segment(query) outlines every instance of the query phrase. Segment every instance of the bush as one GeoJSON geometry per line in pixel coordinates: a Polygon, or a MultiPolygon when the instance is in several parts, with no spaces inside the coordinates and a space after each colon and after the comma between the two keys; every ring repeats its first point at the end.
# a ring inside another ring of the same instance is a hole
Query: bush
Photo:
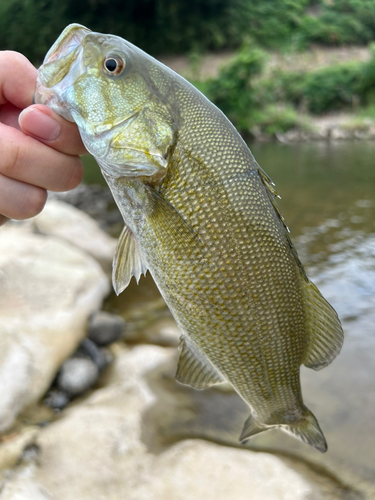
{"type": "Polygon", "coordinates": [[[281,105],[271,104],[256,113],[253,119],[253,129],[256,129],[261,132],[268,135],[274,135],[278,133],[284,133],[293,128],[308,129],[310,130],[307,119],[299,115],[295,109],[290,105],[281,105]]]}
{"type": "Polygon", "coordinates": [[[299,26],[301,18],[310,0],[236,0],[233,4],[232,13],[234,22],[233,24],[239,28],[240,32],[252,37],[257,44],[265,47],[278,48],[282,45],[290,43],[292,35],[299,26]]]}
{"type": "Polygon", "coordinates": [[[304,38],[311,42],[316,42],[330,45],[353,44],[366,44],[375,38],[375,0],[336,0],[328,2],[327,0],[321,0],[317,3],[320,5],[320,12],[316,16],[308,15],[302,16],[299,30],[304,38]]]}
{"type": "Polygon", "coordinates": [[[249,46],[243,47],[234,60],[221,70],[217,79],[199,83],[200,89],[221,109],[241,132],[247,132],[255,127],[260,131],[269,134],[284,132],[293,127],[305,128],[306,120],[301,118],[301,113],[308,112],[318,114],[353,107],[353,105],[375,105],[375,44],[372,48],[372,56],[369,62],[350,62],[327,67],[311,72],[273,72],[270,76],[262,77],[262,70],[266,56],[262,50],[249,46]]]}
{"type": "Polygon", "coordinates": [[[220,71],[219,76],[215,79],[208,81],[204,90],[207,96],[221,109],[240,131],[247,130],[251,124],[251,118],[252,114],[257,107],[256,97],[254,91],[253,79],[261,73],[265,60],[265,53],[261,50],[257,48],[252,48],[247,45],[240,50],[234,60],[220,71]]]}
{"type": "Polygon", "coordinates": [[[336,65],[309,72],[293,72],[273,73],[270,78],[260,80],[256,90],[261,102],[287,102],[292,104],[301,111],[318,114],[350,107],[355,103],[365,101],[366,88],[368,92],[375,85],[375,64],[373,76],[368,70],[368,77],[365,83],[364,76],[367,63],[350,62],[336,65]]]}
{"type": "Polygon", "coordinates": [[[310,42],[315,42],[330,45],[355,44],[366,44],[372,38],[374,34],[371,29],[365,26],[359,19],[348,14],[343,14],[339,15],[335,12],[329,12],[317,18],[309,16],[304,16],[301,21],[300,30],[306,40],[310,42]]]}
{"type": "Polygon", "coordinates": [[[332,110],[336,110],[351,106],[359,88],[360,69],[364,65],[356,63],[348,63],[335,66],[324,68],[320,70],[306,74],[301,90],[302,98],[306,103],[307,109],[311,112],[317,114],[332,110]]]}

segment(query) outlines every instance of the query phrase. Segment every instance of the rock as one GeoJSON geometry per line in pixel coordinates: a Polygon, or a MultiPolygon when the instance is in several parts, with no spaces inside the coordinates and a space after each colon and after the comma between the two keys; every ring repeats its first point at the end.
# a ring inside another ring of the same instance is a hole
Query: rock
{"type": "Polygon", "coordinates": [[[65,361],[62,366],[57,379],[57,384],[58,388],[73,396],[83,393],[93,385],[97,380],[99,376],[99,370],[92,360],[83,358],[72,358],[65,361]]]}
{"type": "Polygon", "coordinates": [[[143,329],[141,335],[145,342],[165,346],[173,346],[177,347],[179,344],[179,340],[181,335],[181,331],[176,324],[175,320],[170,316],[155,319],[149,326],[148,326],[143,329]]]}
{"type": "MultiPolygon", "coordinates": [[[[1,500],[52,500],[47,491],[35,484],[33,480],[33,474],[35,466],[31,465],[20,472],[16,477],[14,482],[12,481],[7,482],[4,489],[1,488],[0,496],[1,500]]],[[[5,479],[14,479],[13,474],[8,474],[5,479]]]]}
{"type": "Polygon", "coordinates": [[[18,414],[29,405],[41,398],[48,388],[61,364],[76,348],[86,333],[86,327],[88,316],[100,307],[109,290],[108,278],[95,260],[82,251],[59,239],[25,232],[19,227],[5,227],[1,228],[0,243],[0,433],[10,427],[18,414]]]}
{"type": "Polygon", "coordinates": [[[46,399],[45,397],[44,403],[48,406],[56,410],[60,410],[64,408],[70,402],[70,398],[68,394],[66,392],[55,389],[51,389],[47,394],[46,399]]]}
{"type": "Polygon", "coordinates": [[[99,345],[107,345],[119,339],[125,328],[125,321],[120,316],[103,311],[98,311],[91,316],[88,327],[88,338],[99,345]]]}
{"type": "Polygon", "coordinates": [[[0,471],[4,469],[9,469],[15,466],[24,452],[22,451],[33,443],[38,432],[38,429],[35,427],[25,427],[20,433],[16,433],[13,435],[7,436],[3,442],[0,441],[0,471]]]}
{"type": "Polygon", "coordinates": [[[83,250],[96,259],[108,273],[111,271],[112,262],[116,246],[116,240],[107,235],[99,226],[99,224],[87,214],[68,204],[58,200],[49,200],[41,213],[32,219],[32,224],[37,231],[43,234],[56,236],[66,241],[83,250]]]}
{"type": "Polygon", "coordinates": [[[82,342],[80,346],[79,352],[81,352],[86,355],[92,360],[99,370],[100,372],[113,361],[113,357],[107,349],[103,348],[98,348],[96,344],[89,339],[85,338],[82,342]]]}
{"type": "MultiPolygon", "coordinates": [[[[108,186],[103,186],[96,184],[87,184],[81,183],[77,188],[63,193],[49,193],[49,199],[57,199],[68,203],[85,212],[98,222],[101,228],[108,233],[112,234],[116,237],[119,235],[124,225],[123,219],[113,198],[108,186]]],[[[95,160],[88,155],[84,159],[85,167],[91,170],[95,169],[95,160]]]]}
{"type": "MultiPolygon", "coordinates": [[[[117,345],[116,358],[103,381],[107,385],[96,391],[81,404],[70,408],[61,419],[40,430],[34,441],[34,450],[40,450],[33,462],[22,463],[0,482],[0,500],[42,498],[41,494],[61,500],[74,500],[78,498],[116,500],[123,498],[138,500],[227,500],[231,498],[238,500],[280,500],[329,500],[349,498],[350,490],[342,489],[338,483],[328,476],[310,469],[307,465],[281,456],[227,447],[197,439],[178,442],[160,447],[156,446],[159,421],[154,420],[152,409],[161,396],[165,398],[160,404],[168,406],[175,397],[173,393],[164,393],[158,390],[159,380],[154,378],[155,373],[168,374],[167,383],[171,376],[171,366],[175,364],[175,349],[167,349],[154,346],[140,346],[130,349],[117,345]],[[36,492],[34,497],[26,497],[26,491],[36,492]]],[[[180,400],[180,413],[194,413],[194,407],[185,408],[180,400]]]]}

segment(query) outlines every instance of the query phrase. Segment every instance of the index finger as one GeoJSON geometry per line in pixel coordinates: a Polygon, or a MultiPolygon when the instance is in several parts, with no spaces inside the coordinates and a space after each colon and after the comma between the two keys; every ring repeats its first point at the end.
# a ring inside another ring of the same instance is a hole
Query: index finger
{"type": "Polygon", "coordinates": [[[35,88],[37,73],[36,69],[25,56],[17,52],[11,51],[2,51],[0,54],[0,105],[10,102],[18,108],[23,109],[32,104],[33,95],[35,88]]]}

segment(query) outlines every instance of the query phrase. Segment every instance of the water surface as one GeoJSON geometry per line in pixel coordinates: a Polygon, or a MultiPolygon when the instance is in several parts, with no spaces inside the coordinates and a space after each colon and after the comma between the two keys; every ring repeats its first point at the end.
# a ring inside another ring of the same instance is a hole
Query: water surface
{"type": "MultiPolygon", "coordinates": [[[[282,198],[280,205],[291,231],[291,235],[308,274],[339,313],[345,332],[345,342],[341,354],[328,368],[318,372],[302,368],[302,382],[305,401],[318,418],[327,438],[329,449],[325,455],[319,456],[309,449],[305,450],[298,446],[298,452],[324,464],[334,471],[339,470],[371,484],[375,484],[375,144],[371,142],[350,142],[322,143],[298,144],[300,145],[256,144],[251,147],[257,160],[273,179],[282,198]]],[[[274,447],[276,441],[265,435],[257,438],[259,444],[274,447]]]]}

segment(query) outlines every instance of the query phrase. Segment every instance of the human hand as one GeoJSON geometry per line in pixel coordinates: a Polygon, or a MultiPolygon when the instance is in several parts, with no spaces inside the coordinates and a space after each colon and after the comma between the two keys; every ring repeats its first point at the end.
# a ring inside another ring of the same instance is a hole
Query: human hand
{"type": "Polygon", "coordinates": [[[76,125],[67,121],[42,104],[31,105],[38,71],[24,56],[16,52],[5,51],[0,53],[0,226],[10,218],[25,219],[38,214],[43,208],[47,198],[47,190],[56,191],[66,191],[74,188],[80,183],[83,173],[83,168],[79,155],[87,153],[80,138],[76,125]]]}

